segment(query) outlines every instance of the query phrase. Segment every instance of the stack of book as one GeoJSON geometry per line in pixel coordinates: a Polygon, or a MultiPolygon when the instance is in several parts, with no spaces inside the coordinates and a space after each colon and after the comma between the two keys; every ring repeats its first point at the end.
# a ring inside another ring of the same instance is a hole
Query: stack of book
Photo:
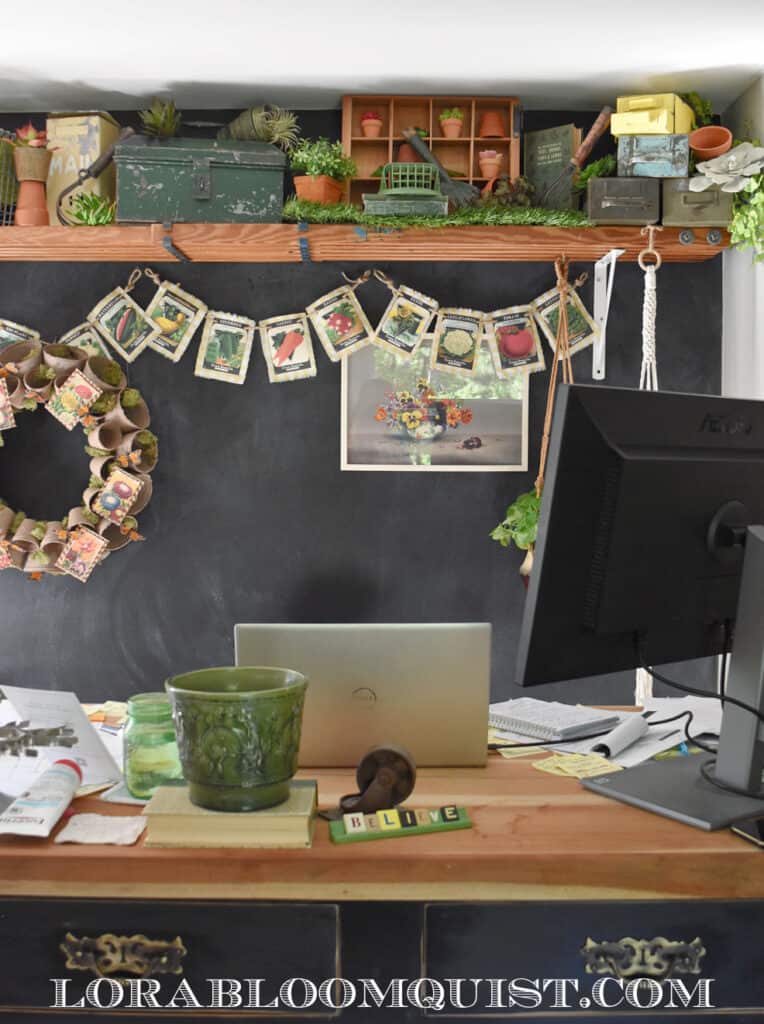
{"type": "Polygon", "coordinates": [[[159,788],[143,811],[148,819],[144,846],[157,847],[262,848],[302,848],[311,846],[315,826],[317,799],[317,784],[311,780],[292,780],[288,801],[273,807],[253,812],[221,812],[204,809],[191,803],[187,787],[169,786],[159,788]]]}

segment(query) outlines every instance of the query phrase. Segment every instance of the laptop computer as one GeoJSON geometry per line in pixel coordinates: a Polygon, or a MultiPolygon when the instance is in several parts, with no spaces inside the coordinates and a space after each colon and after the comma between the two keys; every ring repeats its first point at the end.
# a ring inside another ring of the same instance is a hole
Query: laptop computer
{"type": "Polygon", "coordinates": [[[354,767],[370,747],[387,743],[408,748],[419,766],[482,766],[486,761],[490,668],[491,625],[487,623],[443,623],[435,624],[236,624],[235,629],[235,664],[291,667],[309,677],[303,720],[299,764],[304,767],[354,767]]]}

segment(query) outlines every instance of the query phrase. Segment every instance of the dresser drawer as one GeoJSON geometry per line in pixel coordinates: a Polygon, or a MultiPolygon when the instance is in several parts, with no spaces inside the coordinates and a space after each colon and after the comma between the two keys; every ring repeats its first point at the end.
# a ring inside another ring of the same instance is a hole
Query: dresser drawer
{"type": "Polygon", "coordinates": [[[651,1022],[678,1021],[695,1014],[715,1020],[714,1010],[735,1023],[764,1018],[764,978],[761,937],[764,903],[757,901],[721,902],[666,902],[586,902],[475,904],[429,904],[424,910],[422,975],[432,979],[502,979],[501,999],[492,999],[487,982],[478,989],[478,1003],[472,1007],[476,989],[462,981],[461,1007],[447,1004],[440,1010],[427,1011],[429,1016],[490,1016],[501,1019],[553,1018],[563,1020],[637,1019],[651,1022]],[[525,988],[510,991],[508,982],[515,979],[525,988]],[[545,994],[538,995],[545,979],[550,979],[545,994]]]}
{"type": "MultiPolygon", "coordinates": [[[[192,1009],[205,1020],[273,1018],[274,1010],[266,1004],[278,995],[281,984],[291,978],[307,979],[316,985],[340,975],[339,908],[336,904],[207,902],[2,899],[0,905],[0,1018],[14,1021],[36,1009],[45,1010],[55,1005],[71,1007],[71,1018],[63,1008],[55,1011],[55,1018],[144,1021],[188,1019],[191,998],[179,994],[174,1008],[164,1008],[179,988],[198,1000],[203,1009],[192,1009]],[[140,978],[142,996],[154,992],[162,1011],[128,1005],[140,978]],[[247,979],[264,979],[252,999],[247,979]],[[232,985],[224,981],[216,992],[207,979],[236,979],[232,985]],[[240,981],[243,1004],[236,1007],[235,988],[240,981]],[[119,999],[110,1015],[109,1002],[119,999]],[[84,1008],[74,1007],[84,997],[84,1008]],[[120,979],[133,979],[126,986],[120,979]]],[[[277,1015],[302,1019],[337,1015],[318,1002],[308,1009],[286,1007],[281,1001],[277,1015]]],[[[301,1008],[306,987],[295,985],[291,1000],[301,1008]]]]}

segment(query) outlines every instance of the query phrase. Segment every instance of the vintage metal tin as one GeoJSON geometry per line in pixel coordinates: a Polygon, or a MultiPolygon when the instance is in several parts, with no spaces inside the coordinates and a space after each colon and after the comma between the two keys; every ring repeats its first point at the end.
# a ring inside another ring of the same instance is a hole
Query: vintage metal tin
{"type": "Polygon", "coordinates": [[[611,131],[614,136],[629,134],[687,134],[693,129],[695,122],[693,109],[674,93],[669,94],[653,94],[619,97],[617,101],[617,111],[611,118],[611,131]]]}
{"type": "Polygon", "coordinates": [[[701,192],[693,192],[689,190],[689,178],[663,181],[663,224],[669,226],[727,227],[732,217],[733,194],[722,192],[717,186],[701,192]]]}
{"type": "Polygon", "coordinates": [[[640,225],[659,222],[660,216],[660,183],[652,178],[595,178],[589,179],[587,191],[587,215],[594,224],[640,225]]]}
{"type": "Polygon", "coordinates": [[[617,169],[618,177],[684,178],[689,174],[689,144],[687,135],[679,134],[670,135],[621,135],[618,140],[617,169]]]}

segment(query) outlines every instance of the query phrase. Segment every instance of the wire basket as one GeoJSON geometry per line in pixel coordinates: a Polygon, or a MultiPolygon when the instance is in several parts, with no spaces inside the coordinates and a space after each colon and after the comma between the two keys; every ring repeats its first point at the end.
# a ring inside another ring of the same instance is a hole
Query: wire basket
{"type": "Polygon", "coordinates": [[[15,172],[13,157],[13,147],[0,136],[0,226],[12,225],[14,221],[14,215],[18,193],[18,183],[15,172]]]}
{"type": "Polygon", "coordinates": [[[440,193],[439,179],[437,169],[428,163],[387,163],[382,170],[379,194],[424,193],[440,193]]]}

